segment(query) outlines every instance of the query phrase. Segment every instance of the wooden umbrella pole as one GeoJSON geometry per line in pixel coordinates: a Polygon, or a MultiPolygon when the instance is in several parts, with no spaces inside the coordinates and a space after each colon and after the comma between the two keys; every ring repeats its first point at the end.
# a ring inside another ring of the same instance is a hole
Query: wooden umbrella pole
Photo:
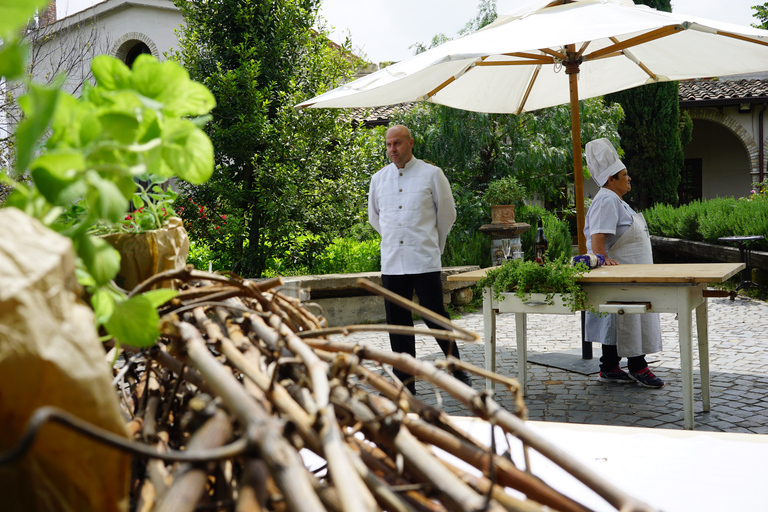
{"type": "Polygon", "coordinates": [[[575,193],[575,200],[577,223],[578,251],[580,255],[587,253],[584,231],[585,220],[583,182],[580,121],[578,83],[578,75],[581,58],[576,56],[575,44],[571,44],[566,48],[569,61],[565,62],[566,72],[569,76],[572,139],[575,193]]]}

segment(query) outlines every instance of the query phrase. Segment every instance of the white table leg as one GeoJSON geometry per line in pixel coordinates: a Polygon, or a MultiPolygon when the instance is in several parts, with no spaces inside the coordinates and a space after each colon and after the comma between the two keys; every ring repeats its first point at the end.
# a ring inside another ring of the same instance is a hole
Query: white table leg
{"type": "Polygon", "coordinates": [[[692,311],[690,305],[690,290],[686,287],[678,287],[678,319],[680,356],[682,372],[682,379],[684,410],[684,429],[692,430],[694,426],[693,403],[693,368],[692,345],[692,311]]]}
{"type": "MultiPolygon", "coordinates": [[[[483,309],[484,331],[485,367],[486,371],[496,372],[496,323],[495,312],[493,308],[493,293],[492,288],[488,287],[483,289],[483,309]]],[[[490,390],[494,389],[495,385],[492,379],[486,377],[486,388],[490,390]]]]}
{"type": "Polygon", "coordinates": [[[708,338],[708,319],[707,300],[705,297],[702,303],[696,309],[697,332],[700,367],[700,374],[702,394],[703,412],[709,412],[711,407],[710,396],[710,376],[708,338]]]}
{"type": "Polygon", "coordinates": [[[515,313],[516,333],[518,368],[518,379],[522,390],[523,396],[527,396],[527,315],[524,313],[515,313]]]}

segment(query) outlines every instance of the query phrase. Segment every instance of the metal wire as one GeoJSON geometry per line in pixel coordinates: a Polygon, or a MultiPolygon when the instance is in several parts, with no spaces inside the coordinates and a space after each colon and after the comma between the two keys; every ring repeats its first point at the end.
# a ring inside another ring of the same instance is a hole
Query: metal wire
{"type": "Polygon", "coordinates": [[[188,450],[184,451],[170,450],[166,452],[160,452],[150,446],[124,438],[114,433],[93,425],[67,412],[52,406],[38,408],[31,417],[21,439],[17,445],[5,453],[0,454],[0,466],[13,462],[24,456],[31,447],[39,431],[46,422],[54,422],[69,428],[96,441],[131,454],[162,460],[168,462],[182,462],[197,463],[229,459],[243,453],[248,449],[249,443],[248,439],[244,437],[222,447],[202,450],[188,450]]]}

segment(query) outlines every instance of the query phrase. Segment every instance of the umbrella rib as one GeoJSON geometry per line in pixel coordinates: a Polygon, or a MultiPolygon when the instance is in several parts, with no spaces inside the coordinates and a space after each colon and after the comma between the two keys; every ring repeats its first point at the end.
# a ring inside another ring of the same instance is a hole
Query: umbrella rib
{"type": "Polygon", "coordinates": [[[592,41],[585,41],[582,46],[577,53],[575,57],[577,59],[581,58],[584,52],[587,48],[591,42],[592,41]]]}
{"type": "Polygon", "coordinates": [[[553,57],[563,61],[567,61],[567,56],[561,52],[558,52],[549,48],[544,48],[540,49],[540,51],[546,54],[552,55],[553,57]]]}
{"type": "MultiPolygon", "coordinates": [[[[547,58],[543,55],[523,52],[515,52],[511,53],[507,53],[501,54],[505,56],[519,57],[529,59],[533,61],[538,61],[547,58]]],[[[551,63],[553,59],[549,58],[549,62],[551,63]]]]}
{"type": "MultiPolygon", "coordinates": [[[[645,72],[652,79],[658,83],[659,80],[658,76],[654,73],[628,49],[626,49],[621,52],[628,58],[645,72]]],[[[619,44],[619,41],[615,38],[611,36],[611,39],[615,44],[619,44]]]]}
{"type": "Polygon", "coordinates": [[[717,31],[717,34],[722,36],[729,37],[747,42],[748,42],[765,46],[768,46],[768,42],[764,41],[756,40],[748,37],[733,33],[720,31],[717,31]]]}
{"type": "Polygon", "coordinates": [[[585,56],[583,60],[593,60],[601,57],[607,54],[622,50],[672,35],[685,28],[677,24],[673,26],[664,27],[629,39],[623,42],[617,42],[610,46],[597,50],[585,56]]]}
{"type": "Polygon", "coordinates": [[[537,68],[534,74],[528,90],[525,95],[521,109],[527,98],[534,81],[542,64],[554,64],[554,58],[541,55],[518,53],[503,54],[509,56],[523,57],[529,59],[524,61],[505,61],[485,62],[487,56],[483,57],[481,61],[475,62],[456,75],[452,76],[439,85],[424,96],[427,99],[432,97],[456,80],[460,76],[465,74],[476,66],[500,66],[523,65],[529,65],[536,64],[537,68]]]}
{"type": "Polygon", "coordinates": [[[466,74],[469,70],[473,69],[477,65],[482,65],[487,56],[482,56],[479,60],[472,63],[467,66],[457,74],[452,76],[439,85],[435,88],[427,93],[423,98],[428,99],[435,95],[454,81],[460,76],[466,74]]]}
{"type": "Polygon", "coordinates": [[[522,61],[503,61],[481,62],[477,63],[477,66],[507,66],[526,65],[530,65],[534,64],[538,65],[547,64],[553,64],[555,60],[551,59],[542,58],[542,59],[522,61]]]}
{"type": "Polygon", "coordinates": [[[520,103],[519,107],[515,113],[515,115],[520,115],[524,108],[530,93],[537,78],[542,65],[538,65],[534,71],[525,93],[520,103]]]}

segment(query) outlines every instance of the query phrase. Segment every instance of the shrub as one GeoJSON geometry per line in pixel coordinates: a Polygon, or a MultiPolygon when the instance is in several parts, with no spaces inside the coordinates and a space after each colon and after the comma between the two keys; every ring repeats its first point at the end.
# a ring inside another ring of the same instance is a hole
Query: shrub
{"type": "Polygon", "coordinates": [[[573,251],[572,238],[566,221],[560,219],[554,214],[540,207],[525,205],[518,210],[515,216],[516,222],[522,222],[530,224],[531,228],[520,236],[526,260],[535,260],[534,249],[534,242],[539,218],[543,219],[544,232],[549,244],[547,252],[548,259],[552,261],[560,259],[564,257],[570,259],[573,251]]]}
{"type": "Polygon", "coordinates": [[[349,238],[335,238],[316,259],[317,263],[311,271],[315,274],[373,272],[380,270],[380,243],[378,239],[362,241],[349,238]]]}
{"type": "MultiPolygon", "coordinates": [[[[650,234],[705,242],[715,244],[723,244],[717,240],[722,237],[733,236],[760,235],[768,237],[768,196],[756,192],[749,197],[740,199],[728,198],[717,198],[693,202],[676,208],[666,205],[656,205],[643,213],[648,224],[650,234]]],[[[757,250],[768,250],[768,241],[755,242],[752,247],[757,250]]]]}
{"type": "Polygon", "coordinates": [[[442,257],[442,265],[447,267],[454,266],[477,265],[488,268],[491,264],[491,240],[490,236],[477,230],[471,231],[464,231],[452,230],[449,235],[445,250],[442,257]]]}

